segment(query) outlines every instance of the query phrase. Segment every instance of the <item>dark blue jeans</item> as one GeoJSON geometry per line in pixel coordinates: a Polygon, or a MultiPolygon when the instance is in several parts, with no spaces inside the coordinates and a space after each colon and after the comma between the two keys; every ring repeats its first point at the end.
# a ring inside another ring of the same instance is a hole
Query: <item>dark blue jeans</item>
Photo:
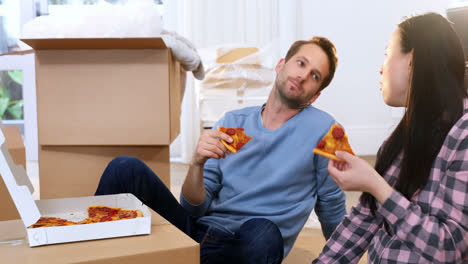
{"type": "Polygon", "coordinates": [[[182,207],[170,191],[152,170],[137,158],[129,157],[118,157],[110,162],[102,175],[95,195],[126,193],[132,193],[141,201],[200,244],[201,263],[281,263],[283,256],[283,239],[277,226],[269,220],[264,218],[252,218],[242,224],[239,231],[234,234],[227,233],[216,228],[200,224],[182,207]]]}

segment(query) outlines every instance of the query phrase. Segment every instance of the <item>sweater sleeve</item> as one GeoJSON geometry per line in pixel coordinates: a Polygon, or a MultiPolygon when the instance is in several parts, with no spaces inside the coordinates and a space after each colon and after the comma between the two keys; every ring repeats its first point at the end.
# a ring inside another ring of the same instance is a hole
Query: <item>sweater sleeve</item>
{"type": "MultiPolygon", "coordinates": [[[[200,217],[204,215],[208,210],[212,202],[217,196],[222,186],[221,183],[222,173],[219,167],[219,159],[210,158],[206,162],[204,166],[204,170],[203,175],[206,194],[205,199],[202,203],[198,204],[193,204],[188,201],[183,194],[182,191],[180,195],[180,200],[181,204],[192,216],[196,217],[200,217]]],[[[224,119],[222,117],[212,129],[216,130],[218,126],[222,126],[224,119]]]]}
{"type": "Polygon", "coordinates": [[[204,182],[206,193],[205,199],[202,203],[198,204],[191,204],[184,196],[182,191],[180,197],[181,204],[192,216],[197,217],[201,217],[206,213],[210,206],[212,201],[217,195],[217,194],[221,188],[221,182],[220,178],[221,174],[218,168],[218,160],[214,159],[209,159],[206,163],[204,167],[204,182]]]}
{"type": "Polygon", "coordinates": [[[326,239],[328,239],[346,214],[345,197],[344,193],[333,180],[328,173],[327,167],[328,165],[328,159],[317,155],[316,158],[317,177],[322,183],[318,186],[317,199],[315,210],[321,224],[322,231],[326,239]]]}
{"type": "MultiPolygon", "coordinates": [[[[320,255],[313,263],[357,263],[365,252],[366,252],[372,239],[382,223],[382,217],[372,215],[370,209],[359,202],[356,206],[352,208],[350,214],[345,217],[328,240],[320,255]]],[[[382,147],[380,147],[377,153],[377,160],[380,156],[382,147]]]]}

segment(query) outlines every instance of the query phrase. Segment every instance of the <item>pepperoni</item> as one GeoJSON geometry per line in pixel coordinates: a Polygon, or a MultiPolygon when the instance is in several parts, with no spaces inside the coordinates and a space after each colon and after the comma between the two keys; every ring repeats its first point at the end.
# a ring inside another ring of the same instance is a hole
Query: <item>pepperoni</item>
{"type": "Polygon", "coordinates": [[[103,207],[99,208],[99,209],[104,212],[108,212],[112,210],[113,210],[113,209],[105,207],[103,207]]]}
{"type": "Polygon", "coordinates": [[[112,221],[112,218],[109,216],[105,216],[101,218],[100,221],[101,222],[112,221]]]}
{"type": "Polygon", "coordinates": [[[318,143],[317,148],[321,148],[320,149],[325,147],[326,143],[324,140],[322,140],[318,143]]]}
{"type": "Polygon", "coordinates": [[[229,128],[226,130],[226,134],[227,134],[231,136],[235,134],[236,133],[235,129],[231,128],[229,128]]]}
{"type": "Polygon", "coordinates": [[[126,214],[120,215],[119,216],[120,219],[132,217],[131,216],[129,213],[124,213],[126,214]]]}
{"type": "Polygon", "coordinates": [[[90,212],[89,215],[89,217],[95,217],[96,215],[96,213],[94,212],[90,212]]]}
{"type": "Polygon", "coordinates": [[[332,131],[332,134],[335,139],[339,139],[343,137],[345,133],[344,132],[343,128],[339,127],[335,127],[332,131]]]}
{"type": "Polygon", "coordinates": [[[117,215],[118,214],[118,210],[110,210],[112,211],[108,212],[108,216],[112,216],[110,217],[117,215]]]}

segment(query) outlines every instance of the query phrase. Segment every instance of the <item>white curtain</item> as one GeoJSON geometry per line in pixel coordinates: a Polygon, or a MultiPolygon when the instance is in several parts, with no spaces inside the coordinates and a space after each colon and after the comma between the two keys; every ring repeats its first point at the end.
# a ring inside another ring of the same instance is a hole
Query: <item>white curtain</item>
{"type": "MultiPolygon", "coordinates": [[[[165,1],[164,24],[166,29],[175,31],[191,40],[199,49],[217,45],[234,43],[254,45],[260,47],[274,43],[279,54],[274,54],[278,57],[282,57],[291,43],[298,39],[302,34],[301,0],[172,0],[165,1]]],[[[181,126],[181,133],[179,139],[174,142],[171,148],[171,159],[187,163],[189,162],[195,150],[200,133],[200,120],[198,112],[198,95],[194,88],[194,78],[188,73],[187,84],[182,105],[181,126]]]]}

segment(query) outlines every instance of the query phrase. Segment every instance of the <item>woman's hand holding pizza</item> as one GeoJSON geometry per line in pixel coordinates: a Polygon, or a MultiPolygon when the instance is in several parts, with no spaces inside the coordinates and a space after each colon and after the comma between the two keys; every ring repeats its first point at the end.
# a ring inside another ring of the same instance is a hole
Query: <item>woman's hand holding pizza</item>
{"type": "Polygon", "coordinates": [[[344,161],[329,160],[328,171],[333,179],[342,190],[347,191],[360,191],[369,193],[382,203],[390,196],[394,189],[385,181],[383,177],[378,174],[378,172],[365,161],[345,151],[336,151],[336,156],[344,161]]]}
{"type": "Polygon", "coordinates": [[[226,134],[222,132],[214,130],[205,130],[199,139],[195,154],[193,160],[193,165],[203,166],[207,159],[212,158],[218,159],[223,158],[228,154],[232,153],[221,143],[220,138],[228,142],[232,142],[232,138],[226,134]]]}

